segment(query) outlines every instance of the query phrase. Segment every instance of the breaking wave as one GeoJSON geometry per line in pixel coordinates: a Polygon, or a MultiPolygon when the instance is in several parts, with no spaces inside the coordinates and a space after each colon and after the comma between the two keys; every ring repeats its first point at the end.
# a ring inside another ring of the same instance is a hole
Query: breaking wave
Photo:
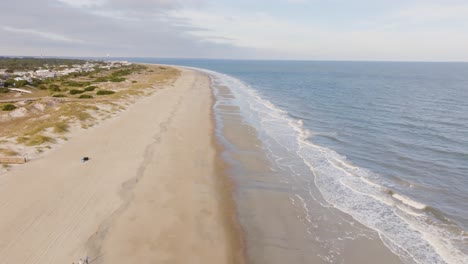
{"type": "MultiPolygon", "coordinates": [[[[468,255],[466,244],[468,234],[445,217],[434,217],[433,208],[414,200],[383,185],[379,175],[369,170],[355,166],[343,156],[328,148],[316,144],[308,138],[314,134],[304,128],[302,120],[292,116],[269,101],[264,99],[257,91],[240,80],[224,74],[202,69],[197,69],[210,75],[213,84],[228,87],[234,95],[231,102],[238,106],[246,122],[257,129],[260,139],[264,142],[273,142],[288,151],[289,159],[293,158],[301,160],[309,169],[309,173],[301,176],[313,181],[325,199],[330,205],[350,215],[356,220],[377,232],[384,243],[391,251],[400,256],[403,261],[409,263],[467,263],[468,255]]],[[[267,149],[275,153],[276,149],[267,149]]]]}

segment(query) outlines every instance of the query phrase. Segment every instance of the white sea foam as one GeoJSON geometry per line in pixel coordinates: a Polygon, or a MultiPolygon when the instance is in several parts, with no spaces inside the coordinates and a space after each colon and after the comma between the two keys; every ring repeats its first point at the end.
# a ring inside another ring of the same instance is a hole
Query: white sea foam
{"type": "Polygon", "coordinates": [[[422,210],[426,208],[427,206],[421,203],[415,201],[407,197],[400,194],[395,193],[391,196],[393,197],[406,205],[410,206],[419,210],[422,210]]]}
{"type": "MultiPolygon", "coordinates": [[[[418,263],[467,263],[468,256],[456,247],[463,238],[452,233],[428,220],[430,216],[421,212],[426,206],[403,195],[393,192],[371,180],[378,176],[368,170],[355,166],[333,150],[319,146],[308,140],[310,132],[303,128],[303,121],[290,118],[287,113],[261,97],[256,91],[235,78],[222,74],[205,70],[201,70],[211,75],[215,84],[229,87],[235,96],[231,102],[239,106],[247,122],[257,128],[260,136],[272,149],[267,150],[279,166],[288,167],[287,160],[275,151],[275,147],[284,149],[300,158],[310,168],[310,174],[306,176],[314,182],[327,202],[349,215],[366,226],[378,232],[389,249],[401,256],[403,260],[418,263]]],[[[303,197],[297,196],[300,200],[304,202],[303,197]]],[[[306,214],[310,216],[305,205],[306,214]]]]}

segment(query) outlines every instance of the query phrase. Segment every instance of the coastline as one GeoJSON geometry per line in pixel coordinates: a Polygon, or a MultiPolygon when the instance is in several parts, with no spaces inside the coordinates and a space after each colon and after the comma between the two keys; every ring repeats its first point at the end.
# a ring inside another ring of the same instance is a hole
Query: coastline
{"type": "Polygon", "coordinates": [[[90,263],[158,263],[162,262],[183,263],[243,263],[243,249],[240,229],[236,227],[235,210],[231,196],[232,186],[223,173],[225,168],[219,157],[220,146],[216,144],[212,108],[213,100],[208,76],[194,71],[181,69],[182,73],[174,84],[140,100],[116,116],[91,129],[83,131],[43,157],[20,167],[16,167],[0,179],[0,207],[2,214],[0,221],[0,258],[7,263],[69,263],[89,254],[90,263]],[[82,164],[79,159],[83,155],[90,155],[90,161],[82,164]]]}
{"type": "Polygon", "coordinates": [[[244,102],[246,98],[240,97],[234,89],[221,80],[223,76],[217,74],[214,88],[218,100],[215,105],[218,125],[217,134],[220,139],[227,147],[222,157],[231,165],[228,172],[236,187],[234,194],[240,223],[244,232],[247,263],[324,263],[328,262],[371,263],[402,263],[399,257],[387,248],[378,233],[364,226],[348,215],[326,204],[318,190],[308,181],[291,178],[292,173],[289,168],[275,166],[273,162],[277,156],[272,157],[275,153],[269,152],[261,138],[262,131],[258,131],[243,114],[239,101],[244,102]],[[315,199],[307,199],[307,195],[312,195],[315,199]]]}

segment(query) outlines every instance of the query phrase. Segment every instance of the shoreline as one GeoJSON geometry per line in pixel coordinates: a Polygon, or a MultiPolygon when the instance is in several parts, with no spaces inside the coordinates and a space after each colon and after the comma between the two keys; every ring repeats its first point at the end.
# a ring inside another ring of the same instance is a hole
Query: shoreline
{"type": "MultiPolygon", "coordinates": [[[[242,105],[237,104],[238,100],[246,99],[223,81],[220,75],[214,88],[217,92],[218,102],[215,109],[220,126],[217,133],[228,147],[224,157],[231,166],[229,173],[236,186],[235,198],[239,221],[243,227],[247,262],[252,263],[319,263],[331,261],[357,263],[401,263],[399,257],[389,250],[375,231],[367,228],[354,220],[351,216],[332,207],[327,207],[318,189],[313,187],[310,181],[294,178],[294,172],[285,167],[277,166],[268,154],[268,150],[261,138],[261,132],[253,125],[246,121],[242,111],[242,105]],[[308,199],[309,194],[314,199],[308,199]]],[[[302,171],[299,163],[294,165],[297,173],[302,171]]],[[[304,174],[308,175],[309,171],[304,169],[304,174]]]]}
{"type": "Polygon", "coordinates": [[[83,131],[46,155],[23,166],[14,168],[0,179],[0,209],[5,216],[0,219],[0,258],[8,263],[63,263],[75,261],[89,254],[91,263],[156,263],[162,262],[185,263],[243,263],[244,251],[240,230],[236,223],[234,205],[232,198],[232,185],[224,172],[225,165],[220,158],[220,147],[216,142],[212,107],[214,100],[208,76],[191,70],[181,69],[182,73],[174,84],[138,101],[126,110],[88,130],[83,131]],[[79,157],[84,154],[89,155],[91,160],[81,164],[79,157]]]}
{"type": "MultiPolygon", "coordinates": [[[[246,231],[242,226],[239,217],[238,206],[235,199],[235,194],[237,187],[229,172],[230,166],[227,161],[222,158],[222,153],[226,151],[226,147],[217,139],[216,132],[216,119],[214,110],[215,98],[213,91],[214,88],[210,84],[212,103],[210,110],[212,129],[212,143],[216,151],[215,163],[216,165],[215,169],[220,177],[218,177],[218,181],[219,190],[226,190],[219,193],[221,194],[222,200],[226,201],[228,205],[224,208],[224,212],[222,215],[224,219],[226,226],[231,226],[232,238],[231,242],[232,244],[232,248],[238,248],[238,252],[234,258],[236,264],[244,264],[248,263],[247,259],[246,236],[246,231]]],[[[204,73],[201,74],[207,75],[211,81],[211,77],[204,73]]]]}

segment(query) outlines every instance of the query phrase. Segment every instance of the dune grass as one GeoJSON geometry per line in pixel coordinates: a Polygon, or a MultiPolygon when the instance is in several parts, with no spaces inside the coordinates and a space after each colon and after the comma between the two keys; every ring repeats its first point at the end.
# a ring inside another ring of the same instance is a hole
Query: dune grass
{"type": "MultiPolygon", "coordinates": [[[[110,82],[106,83],[101,83],[91,86],[92,79],[80,78],[71,79],[70,82],[77,82],[84,83],[82,90],[91,96],[95,96],[100,91],[116,91],[112,94],[100,95],[95,101],[89,100],[77,101],[80,95],[70,96],[70,91],[77,88],[72,86],[64,85],[59,80],[55,81],[61,85],[62,93],[53,93],[49,91],[42,91],[44,98],[37,101],[46,106],[44,110],[39,111],[34,108],[34,102],[21,104],[27,111],[27,116],[0,120],[0,137],[6,138],[9,142],[13,142],[42,149],[62,138],[69,132],[72,126],[86,128],[94,126],[99,120],[104,119],[102,113],[107,117],[126,108],[125,106],[134,101],[130,99],[136,96],[143,96],[156,91],[153,85],[157,88],[174,82],[180,72],[173,68],[160,68],[156,66],[148,66],[137,71],[120,71],[112,76],[119,77],[124,76],[129,81],[117,83],[110,82]],[[64,97],[68,95],[70,100],[64,100],[48,99],[47,96],[64,97]],[[101,111],[98,105],[104,106],[101,111]]],[[[101,76],[110,76],[112,73],[102,73],[101,76]]]]}
{"type": "Polygon", "coordinates": [[[27,146],[34,146],[41,145],[47,143],[53,143],[57,141],[54,138],[50,137],[40,134],[34,134],[36,135],[28,136],[22,136],[17,138],[17,142],[21,144],[23,144],[27,146]]]}
{"type": "Polygon", "coordinates": [[[0,148],[0,154],[2,154],[6,156],[15,156],[19,155],[19,153],[13,150],[5,148],[0,148]]]}

